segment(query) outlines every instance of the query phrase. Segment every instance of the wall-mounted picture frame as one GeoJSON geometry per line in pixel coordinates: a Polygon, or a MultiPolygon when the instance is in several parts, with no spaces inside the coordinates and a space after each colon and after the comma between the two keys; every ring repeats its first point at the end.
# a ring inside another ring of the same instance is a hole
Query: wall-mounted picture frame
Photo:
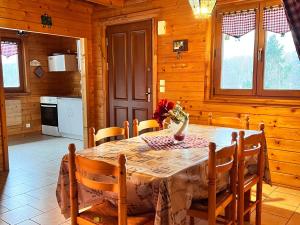
{"type": "Polygon", "coordinates": [[[188,40],[186,39],[182,40],[177,40],[173,41],[173,52],[183,52],[188,51],[188,40]]]}

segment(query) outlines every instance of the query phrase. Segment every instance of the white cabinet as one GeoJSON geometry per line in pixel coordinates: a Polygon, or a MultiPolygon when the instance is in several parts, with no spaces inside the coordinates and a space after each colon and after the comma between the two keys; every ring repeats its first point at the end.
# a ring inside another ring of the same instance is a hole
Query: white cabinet
{"type": "Polygon", "coordinates": [[[74,71],[78,71],[78,67],[77,56],[75,55],[56,55],[52,56],[49,56],[48,59],[49,72],[61,72],[74,71]]]}
{"type": "Polygon", "coordinates": [[[83,140],[83,114],[82,103],[82,99],[76,98],[58,98],[58,127],[59,131],[63,137],[65,137],[83,140]]]}

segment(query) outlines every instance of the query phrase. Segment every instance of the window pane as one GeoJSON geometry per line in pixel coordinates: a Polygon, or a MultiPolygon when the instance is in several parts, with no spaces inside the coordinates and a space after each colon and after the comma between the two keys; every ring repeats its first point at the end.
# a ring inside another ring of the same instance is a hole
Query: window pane
{"type": "Polygon", "coordinates": [[[296,51],[291,32],[289,32],[284,35],[279,34],[268,31],[267,33],[266,52],[265,61],[264,84],[264,89],[275,90],[300,90],[300,62],[298,57],[296,51]]]}
{"type": "Polygon", "coordinates": [[[1,55],[2,61],[3,76],[4,86],[6,88],[16,88],[20,87],[19,65],[18,49],[18,45],[16,43],[10,42],[3,42],[1,43],[2,57],[1,55]]]}
{"type": "Polygon", "coordinates": [[[223,34],[222,43],[223,43],[222,50],[222,61],[221,84],[221,89],[253,89],[253,72],[254,64],[255,32],[254,30],[239,38],[232,37],[225,34],[223,34]]]}

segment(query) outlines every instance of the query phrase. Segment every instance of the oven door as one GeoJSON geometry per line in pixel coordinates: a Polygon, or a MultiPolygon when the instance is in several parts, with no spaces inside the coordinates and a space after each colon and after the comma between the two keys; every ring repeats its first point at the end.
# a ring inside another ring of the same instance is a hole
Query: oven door
{"type": "Polygon", "coordinates": [[[58,119],[57,104],[41,104],[41,115],[42,125],[52,126],[54,127],[58,127],[58,119]]]}

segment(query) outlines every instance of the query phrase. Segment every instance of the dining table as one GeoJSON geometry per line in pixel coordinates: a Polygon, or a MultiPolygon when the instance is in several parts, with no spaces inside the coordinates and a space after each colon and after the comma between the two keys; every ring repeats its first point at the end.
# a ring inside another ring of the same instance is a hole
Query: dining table
{"type": "MultiPolygon", "coordinates": [[[[80,155],[89,159],[103,161],[117,166],[119,154],[125,154],[127,160],[126,164],[127,170],[127,193],[128,215],[134,215],[151,212],[155,212],[155,225],[183,225],[188,224],[188,219],[186,211],[191,205],[192,201],[204,199],[208,197],[207,167],[209,142],[214,142],[217,146],[217,151],[224,147],[231,145],[232,139],[232,132],[239,132],[239,130],[231,128],[191,124],[188,126],[188,134],[183,142],[174,142],[173,138],[174,128],[145,133],[137,137],[103,143],[98,146],[77,151],[76,154],[80,155]]],[[[59,173],[56,193],[61,212],[67,219],[70,215],[69,180],[68,157],[68,153],[62,159],[59,173]]],[[[78,191],[79,207],[82,209],[95,204],[100,204],[105,201],[109,201],[113,204],[117,205],[117,195],[110,192],[96,191],[83,186],[79,184],[78,191]]],[[[222,191],[228,186],[228,175],[217,175],[217,193],[222,191]]],[[[271,183],[267,154],[267,148],[264,144],[265,164],[265,182],[271,183]]],[[[251,130],[245,130],[245,137],[258,133],[261,131],[251,130]]],[[[252,163],[255,167],[255,160],[249,160],[249,169],[252,163]]]]}

